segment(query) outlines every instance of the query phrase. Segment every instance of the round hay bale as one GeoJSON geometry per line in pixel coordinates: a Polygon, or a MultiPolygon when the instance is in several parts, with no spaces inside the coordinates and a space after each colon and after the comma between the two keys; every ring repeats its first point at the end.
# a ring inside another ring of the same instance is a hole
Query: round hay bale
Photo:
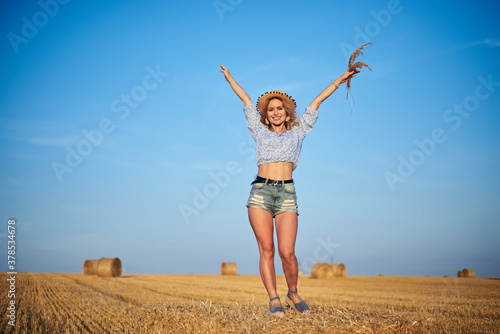
{"type": "Polygon", "coordinates": [[[313,265],[310,270],[310,274],[312,277],[312,272],[316,270],[316,269],[319,265],[321,263],[317,263],[313,264],[313,265]]]}
{"type": "Polygon", "coordinates": [[[346,275],[346,266],[342,263],[338,264],[331,264],[334,274],[334,277],[345,277],[346,275]]]}
{"type": "Polygon", "coordinates": [[[462,277],[462,271],[458,271],[457,273],[457,277],[462,277]]]}
{"type": "Polygon", "coordinates": [[[451,276],[448,275],[444,275],[444,278],[449,278],[451,276]]]}
{"type": "Polygon", "coordinates": [[[237,275],[237,266],[236,262],[223,262],[221,266],[221,275],[237,275]]]}
{"type": "Polygon", "coordinates": [[[120,259],[116,257],[117,258],[101,258],[98,263],[97,268],[97,276],[102,277],[117,277],[121,276],[122,272],[122,264],[120,259]]]}
{"type": "Polygon", "coordinates": [[[83,265],[83,274],[86,275],[96,275],[97,273],[97,268],[99,260],[90,259],[86,259],[83,265]]]}
{"type": "Polygon", "coordinates": [[[476,277],[475,273],[473,269],[466,269],[464,268],[461,272],[461,277],[472,277],[470,278],[476,277]]]}
{"type": "Polygon", "coordinates": [[[311,268],[311,278],[322,279],[329,279],[334,277],[334,271],[331,265],[327,263],[315,263],[311,268]]]}

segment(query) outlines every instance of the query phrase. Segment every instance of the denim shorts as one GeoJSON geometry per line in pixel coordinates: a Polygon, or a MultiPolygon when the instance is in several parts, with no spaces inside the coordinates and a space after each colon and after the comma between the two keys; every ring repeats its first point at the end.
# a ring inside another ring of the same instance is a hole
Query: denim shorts
{"type": "Polygon", "coordinates": [[[274,218],[277,215],[284,212],[294,212],[298,214],[298,209],[297,200],[294,183],[283,183],[279,181],[275,183],[265,183],[263,182],[259,183],[253,182],[247,204],[247,208],[250,207],[260,208],[270,212],[274,218]]]}

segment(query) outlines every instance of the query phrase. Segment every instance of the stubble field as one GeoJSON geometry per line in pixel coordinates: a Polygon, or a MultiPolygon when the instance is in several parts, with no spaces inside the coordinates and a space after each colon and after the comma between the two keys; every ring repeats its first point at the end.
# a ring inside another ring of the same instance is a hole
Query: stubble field
{"type": "MultiPolygon", "coordinates": [[[[8,325],[8,275],[1,272],[0,301],[0,333],[284,333],[498,333],[500,326],[500,280],[483,278],[401,277],[346,277],[327,280],[317,280],[302,276],[299,280],[299,292],[311,307],[312,313],[306,317],[291,310],[282,318],[269,317],[267,297],[259,276],[253,275],[224,276],[216,275],[141,275],[127,274],[117,278],[104,278],[79,274],[25,273],[16,274],[16,327],[8,325]]],[[[278,276],[278,291],[283,301],[287,291],[284,277],[278,276]]]]}

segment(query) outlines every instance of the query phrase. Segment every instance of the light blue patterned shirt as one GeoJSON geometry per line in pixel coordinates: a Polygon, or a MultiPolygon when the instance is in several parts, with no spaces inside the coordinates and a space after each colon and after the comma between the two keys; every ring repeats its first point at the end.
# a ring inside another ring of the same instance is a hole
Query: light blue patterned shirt
{"type": "Polygon", "coordinates": [[[271,132],[269,128],[260,121],[260,114],[254,104],[244,106],[244,111],[247,121],[247,125],[250,132],[256,143],[256,158],[258,166],[265,163],[280,162],[292,162],[294,171],[298,163],[303,140],[307,134],[311,132],[318,117],[318,111],[308,106],[302,115],[299,120],[299,125],[292,127],[290,130],[279,133],[271,132]]]}

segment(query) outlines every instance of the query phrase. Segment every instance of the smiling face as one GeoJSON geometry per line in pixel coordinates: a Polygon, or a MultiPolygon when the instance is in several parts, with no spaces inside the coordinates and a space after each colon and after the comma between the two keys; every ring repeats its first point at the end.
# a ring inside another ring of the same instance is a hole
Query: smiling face
{"type": "Polygon", "coordinates": [[[284,107],[283,102],[279,99],[273,99],[269,101],[267,108],[267,117],[270,123],[275,126],[279,126],[285,122],[287,115],[287,113],[284,107]]]}

